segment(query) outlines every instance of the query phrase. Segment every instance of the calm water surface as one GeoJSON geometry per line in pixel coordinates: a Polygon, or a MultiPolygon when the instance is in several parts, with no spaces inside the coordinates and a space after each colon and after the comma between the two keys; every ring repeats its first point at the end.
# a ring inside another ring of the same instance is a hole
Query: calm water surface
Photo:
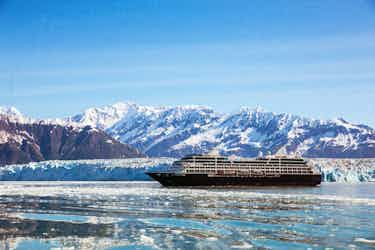
{"type": "Polygon", "coordinates": [[[0,182],[0,249],[133,249],[297,249],[375,249],[375,183],[361,184],[326,184],[313,188],[279,188],[217,189],[167,189],[154,182],[0,182]]]}

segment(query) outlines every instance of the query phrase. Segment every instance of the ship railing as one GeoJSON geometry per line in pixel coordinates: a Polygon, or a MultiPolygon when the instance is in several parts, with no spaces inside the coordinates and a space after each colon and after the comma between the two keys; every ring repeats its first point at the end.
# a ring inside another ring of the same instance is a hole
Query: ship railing
{"type": "Polygon", "coordinates": [[[241,176],[261,176],[278,175],[276,176],[283,175],[297,175],[316,174],[310,170],[300,171],[286,171],[280,172],[275,169],[274,171],[249,170],[248,171],[242,170],[223,170],[217,169],[219,170],[209,169],[211,170],[203,169],[185,169],[184,171],[185,173],[198,174],[222,175],[241,176]]]}

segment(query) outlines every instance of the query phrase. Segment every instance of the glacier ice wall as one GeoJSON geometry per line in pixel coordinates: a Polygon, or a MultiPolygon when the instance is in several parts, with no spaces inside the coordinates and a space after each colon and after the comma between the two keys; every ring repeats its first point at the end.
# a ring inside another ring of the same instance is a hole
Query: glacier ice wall
{"type": "Polygon", "coordinates": [[[60,180],[67,181],[109,181],[148,180],[152,180],[149,176],[145,174],[145,171],[152,170],[161,170],[170,166],[175,159],[171,158],[130,158],[132,159],[92,160],[77,160],[63,161],[59,160],[53,161],[35,162],[26,164],[8,165],[0,168],[0,180],[7,181],[56,181],[60,180]]]}
{"type": "Polygon", "coordinates": [[[317,158],[309,159],[310,164],[311,164],[318,170],[322,173],[322,182],[346,182],[353,183],[375,181],[375,159],[368,158],[360,159],[337,159],[317,158]]]}
{"type": "MultiPolygon", "coordinates": [[[[36,162],[32,163],[6,166],[0,168],[0,181],[56,181],[60,180],[65,181],[119,181],[142,180],[151,180],[144,171],[165,169],[171,165],[176,158],[133,158],[131,159],[92,160],[54,161],[36,162]]],[[[325,182],[348,182],[353,183],[375,181],[375,159],[315,159],[308,159],[309,163],[322,173],[322,180],[325,182]]]]}

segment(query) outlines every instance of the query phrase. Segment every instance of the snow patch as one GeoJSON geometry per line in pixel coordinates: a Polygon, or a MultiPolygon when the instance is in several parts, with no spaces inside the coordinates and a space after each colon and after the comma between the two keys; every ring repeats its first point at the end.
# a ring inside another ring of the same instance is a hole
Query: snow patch
{"type": "Polygon", "coordinates": [[[179,149],[185,147],[186,145],[193,146],[200,144],[203,142],[218,142],[217,135],[218,135],[222,132],[221,131],[220,129],[213,129],[203,133],[195,135],[193,135],[186,140],[172,147],[174,149],[179,149]]]}
{"type": "Polygon", "coordinates": [[[0,144],[2,144],[6,143],[10,141],[13,141],[19,144],[22,144],[23,138],[21,135],[8,133],[7,131],[1,130],[0,131],[0,144]]]}

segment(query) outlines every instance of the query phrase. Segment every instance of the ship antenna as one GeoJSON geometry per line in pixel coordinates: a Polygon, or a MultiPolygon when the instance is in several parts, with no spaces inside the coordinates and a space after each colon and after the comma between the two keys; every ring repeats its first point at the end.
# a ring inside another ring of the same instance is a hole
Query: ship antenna
{"type": "Polygon", "coordinates": [[[201,154],[207,154],[208,153],[207,146],[204,142],[202,146],[201,154]]]}
{"type": "Polygon", "coordinates": [[[262,158],[263,156],[263,152],[262,151],[258,151],[258,158],[262,158]]]}

